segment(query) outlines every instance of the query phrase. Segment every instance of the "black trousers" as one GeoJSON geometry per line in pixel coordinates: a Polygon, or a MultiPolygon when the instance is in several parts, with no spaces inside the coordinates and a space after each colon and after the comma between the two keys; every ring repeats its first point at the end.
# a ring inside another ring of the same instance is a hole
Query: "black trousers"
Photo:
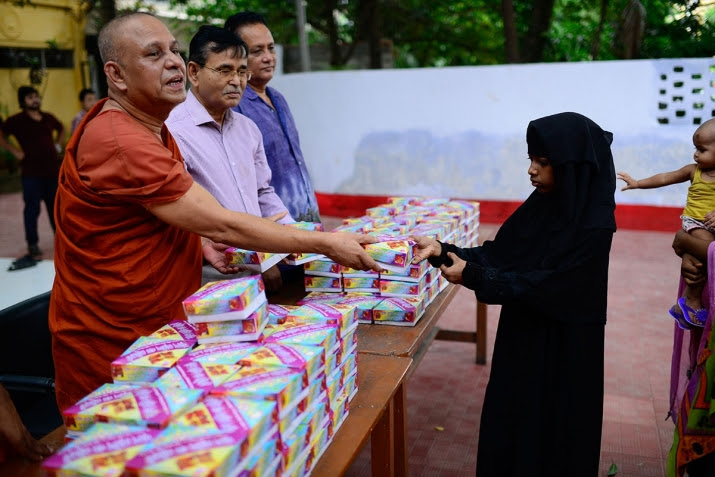
{"type": "Polygon", "coordinates": [[[38,218],[40,214],[41,203],[44,202],[47,210],[52,229],[55,230],[54,212],[54,203],[58,185],[58,178],[31,177],[23,176],[22,180],[24,207],[24,218],[25,236],[28,246],[37,245],[39,240],[38,233],[38,218]]]}

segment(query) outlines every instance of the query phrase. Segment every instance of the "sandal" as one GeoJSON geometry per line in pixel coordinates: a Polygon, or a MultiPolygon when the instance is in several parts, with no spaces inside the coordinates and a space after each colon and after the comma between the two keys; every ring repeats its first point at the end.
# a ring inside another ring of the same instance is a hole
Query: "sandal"
{"type": "Polygon", "coordinates": [[[675,320],[680,328],[684,330],[691,330],[695,327],[688,322],[686,320],[680,308],[679,304],[675,304],[677,305],[673,305],[669,311],[669,313],[675,320]]]}
{"type": "Polygon", "coordinates": [[[708,318],[708,310],[703,308],[695,310],[687,305],[685,301],[685,297],[683,297],[678,300],[678,304],[683,313],[684,319],[689,323],[694,326],[700,327],[704,327],[705,324],[708,318]]]}
{"type": "Polygon", "coordinates": [[[8,271],[14,271],[23,269],[28,268],[34,266],[39,262],[32,257],[32,256],[28,254],[18,259],[14,260],[10,266],[8,267],[8,271]]]}

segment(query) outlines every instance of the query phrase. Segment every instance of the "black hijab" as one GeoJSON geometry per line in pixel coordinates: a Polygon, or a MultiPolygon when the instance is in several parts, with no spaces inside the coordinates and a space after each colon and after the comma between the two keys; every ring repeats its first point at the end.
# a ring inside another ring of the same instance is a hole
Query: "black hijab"
{"type": "Polygon", "coordinates": [[[529,123],[526,136],[529,154],[548,158],[554,172],[555,188],[553,192],[544,194],[534,191],[527,199],[504,223],[493,241],[485,242],[484,249],[495,266],[506,270],[567,269],[578,264],[569,262],[583,259],[583,254],[574,254],[580,242],[591,230],[600,229],[616,232],[614,195],[616,179],[611,150],[612,134],[602,129],[590,119],[577,113],[566,112],[537,119],[529,123]]]}

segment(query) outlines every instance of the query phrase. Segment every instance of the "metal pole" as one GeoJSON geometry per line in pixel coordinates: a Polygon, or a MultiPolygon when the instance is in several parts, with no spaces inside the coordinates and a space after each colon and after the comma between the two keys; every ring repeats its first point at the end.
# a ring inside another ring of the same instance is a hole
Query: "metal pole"
{"type": "Polygon", "coordinates": [[[304,0],[295,0],[296,4],[298,31],[300,49],[301,71],[310,71],[310,60],[308,42],[305,27],[306,21],[305,4],[304,0]]]}

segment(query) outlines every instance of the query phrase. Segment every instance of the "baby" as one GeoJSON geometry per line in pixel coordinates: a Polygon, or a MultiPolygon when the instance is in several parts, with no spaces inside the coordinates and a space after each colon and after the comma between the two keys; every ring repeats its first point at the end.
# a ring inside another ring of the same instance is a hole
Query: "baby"
{"type": "MultiPolygon", "coordinates": [[[[636,180],[624,172],[619,172],[616,176],[627,184],[621,190],[657,188],[687,181],[691,182],[688,192],[685,208],[681,217],[683,229],[694,237],[710,242],[715,239],[715,119],[710,119],[698,127],[692,136],[695,149],[693,157],[696,164],[688,164],[677,170],[658,174],[644,179],[636,180]]],[[[682,328],[688,329],[694,326],[704,327],[709,312],[703,308],[701,298],[705,283],[698,285],[686,285],[683,294],[669,312],[678,322],[682,328]]]]}

